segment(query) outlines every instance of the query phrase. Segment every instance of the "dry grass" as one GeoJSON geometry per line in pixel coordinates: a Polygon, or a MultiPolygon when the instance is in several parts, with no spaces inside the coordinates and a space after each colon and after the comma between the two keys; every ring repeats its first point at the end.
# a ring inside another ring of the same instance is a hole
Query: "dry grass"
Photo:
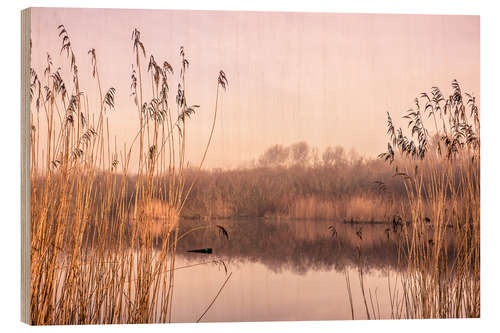
{"type": "Polygon", "coordinates": [[[399,206],[392,201],[380,197],[372,196],[354,195],[356,196],[345,198],[340,198],[337,200],[321,200],[314,197],[295,199],[292,204],[288,215],[290,218],[312,220],[316,219],[327,220],[362,222],[389,222],[395,214],[399,212],[399,206]]]}
{"type": "Polygon", "coordinates": [[[421,100],[416,99],[416,108],[409,111],[406,117],[412,136],[406,137],[401,129],[395,130],[391,119],[388,115],[388,133],[393,141],[388,144],[388,151],[380,156],[395,164],[395,172],[405,184],[409,210],[402,212],[402,241],[399,247],[400,262],[404,269],[396,285],[389,286],[393,318],[476,318],[480,316],[480,172],[479,111],[474,96],[463,94],[456,80],[452,84],[452,93],[446,100],[438,88],[432,88],[432,95],[422,94],[424,103],[421,110],[421,100]],[[424,120],[424,115],[433,120],[435,135],[430,137],[424,120]]]}
{"type": "MultiPolygon", "coordinates": [[[[187,182],[185,176],[186,123],[199,106],[186,103],[186,76],[189,64],[184,49],[180,49],[181,66],[176,101],[170,105],[168,85],[173,69],[165,60],[160,67],[150,55],[147,73],[151,81],[142,74],[146,52],[136,28],[131,36],[135,60],[132,75],[132,95],[137,106],[139,124],[137,134],[128,145],[119,148],[111,133],[108,115],[113,112],[115,89],[110,87],[105,93],[99,77],[98,57],[94,48],[89,51],[93,67],[87,70],[94,78],[98,94],[97,109],[90,110],[87,93],[79,86],[79,75],[86,70],[78,67],[68,31],[62,24],[58,29],[62,44],[61,52],[68,56],[70,80],[63,80],[63,71],[52,64],[52,59],[47,56],[47,66],[41,76],[32,68],[31,75],[31,299],[31,323],[36,325],[57,324],[134,323],[166,322],[171,320],[177,242],[184,236],[179,234],[178,219],[196,179],[187,182]],[[131,158],[139,160],[138,170],[129,170],[131,158]],[[145,86],[151,86],[149,101],[146,96],[145,86]],[[136,182],[128,182],[131,174],[135,176],[136,182]],[[132,157],[134,151],[139,151],[138,156],[132,157]],[[159,182],[160,177],[168,181],[159,182]]],[[[213,133],[218,106],[219,90],[227,85],[225,74],[221,71],[218,78],[215,112],[210,135],[199,170],[202,165],[213,133]]]]}
{"type": "Polygon", "coordinates": [[[402,278],[404,306],[398,315],[409,318],[423,318],[480,317],[480,210],[479,161],[471,161],[471,155],[466,153],[458,157],[451,163],[447,162],[444,174],[439,162],[428,162],[422,170],[432,175],[436,182],[422,187],[420,175],[412,173],[410,185],[410,205],[411,211],[407,218],[412,222],[403,228],[405,246],[409,250],[402,254],[408,263],[408,269],[402,278]],[[430,195],[432,204],[429,215],[422,215],[422,200],[418,191],[425,191],[430,195]],[[464,164],[457,183],[454,176],[456,172],[455,163],[464,164]],[[451,238],[454,242],[454,255],[452,261],[447,250],[451,238]]]}
{"type": "MultiPolygon", "coordinates": [[[[366,221],[390,221],[395,213],[399,211],[404,199],[404,187],[382,160],[366,159],[350,159],[339,153],[340,162],[333,164],[329,162],[316,164],[306,160],[307,164],[264,167],[259,165],[229,170],[205,170],[199,173],[198,181],[192,192],[191,199],[183,211],[183,217],[192,218],[204,218],[275,217],[295,219],[322,219],[366,221]],[[387,188],[382,187],[376,181],[385,182],[387,188]]],[[[264,155],[269,159],[267,151],[264,155]]],[[[192,177],[187,173],[186,178],[192,177]]],[[[300,163],[305,163],[303,158],[300,163]]]]}

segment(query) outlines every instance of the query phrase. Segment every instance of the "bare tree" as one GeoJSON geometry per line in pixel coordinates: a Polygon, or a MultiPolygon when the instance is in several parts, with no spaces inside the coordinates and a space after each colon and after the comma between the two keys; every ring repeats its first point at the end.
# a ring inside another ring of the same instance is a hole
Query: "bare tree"
{"type": "Polygon", "coordinates": [[[339,166],[347,163],[347,160],[344,148],[340,146],[335,146],[337,147],[327,147],[322,156],[323,161],[324,165],[329,166],[339,166]]]}
{"type": "Polygon", "coordinates": [[[353,147],[349,152],[348,154],[349,158],[349,163],[352,165],[359,165],[363,162],[363,158],[353,147]]]}
{"type": "Polygon", "coordinates": [[[294,144],[291,146],[293,163],[296,165],[302,166],[306,166],[309,162],[311,149],[307,143],[303,141],[294,144]]]}
{"type": "Polygon", "coordinates": [[[290,147],[285,147],[281,145],[274,145],[266,150],[259,159],[258,164],[261,166],[267,167],[286,166],[290,153],[290,147]]]}

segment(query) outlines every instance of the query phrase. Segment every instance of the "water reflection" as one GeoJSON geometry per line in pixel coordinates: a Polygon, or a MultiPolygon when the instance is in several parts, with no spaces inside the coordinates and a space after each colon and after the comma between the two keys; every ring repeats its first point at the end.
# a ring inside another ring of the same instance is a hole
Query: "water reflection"
{"type": "MultiPolygon", "coordinates": [[[[233,221],[225,220],[221,222],[205,222],[222,224],[230,233],[230,239],[226,240],[211,229],[207,229],[187,235],[179,244],[180,256],[187,260],[197,260],[204,257],[184,252],[193,249],[212,247],[215,255],[232,262],[240,262],[261,263],[274,272],[291,271],[295,273],[304,274],[311,270],[335,270],[340,271],[347,267],[358,265],[360,254],[365,259],[366,269],[398,269],[397,241],[400,236],[384,224],[366,224],[362,225],[316,221],[244,220],[233,221]],[[335,236],[328,228],[333,225],[335,229],[335,236]]],[[[182,224],[184,230],[204,224],[200,222],[186,221],[182,224]]]]}
{"type": "MultiPolygon", "coordinates": [[[[387,225],[352,225],[341,223],[314,221],[246,220],[226,220],[217,222],[205,221],[183,221],[181,225],[184,231],[197,226],[215,223],[223,225],[230,233],[229,241],[211,228],[192,233],[183,238],[178,247],[178,267],[218,259],[223,259],[233,276],[202,321],[243,321],[352,319],[346,286],[345,272],[349,275],[351,280],[356,319],[366,318],[362,307],[357,268],[362,257],[365,271],[365,288],[371,291],[379,309],[381,318],[390,318],[388,283],[394,284],[398,268],[397,239],[399,235],[391,230],[387,231],[387,225]],[[190,253],[186,250],[212,248],[213,254],[190,253]],[[333,225],[336,232],[335,236],[328,227],[333,225]]],[[[179,270],[176,277],[173,318],[177,322],[194,322],[213,298],[226,276],[220,265],[206,264],[179,270]]]]}
{"type": "MultiPolygon", "coordinates": [[[[347,290],[346,273],[350,280],[355,319],[367,319],[359,277],[360,268],[364,271],[363,282],[368,304],[380,319],[391,319],[391,309],[389,289],[394,293],[399,275],[408,266],[403,257],[398,255],[398,245],[405,244],[401,241],[402,233],[385,224],[351,224],[339,222],[267,220],[181,221],[181,234],[189,229],[203,225],[220,224],[230,233],[229,240],[219,234],[216,228],[205,228],[186,235],[178,245],[177,267],[190,266],[185,269],[179,269],[176,274],[173,322],[194,322],[211,302],[227,276],[224,267],[209,262],[222,259],[233,276],[213,305],[201,321],[257,321],[353,319],[347,290]],[[212,254],[193,253],[188,250],[211,248],[212,254]],[[191,266],[203,262],[208,264],[191,266]]],[[[448,253],[449,259],[454,257],[453,244],[450,239],[448,253]]]]}

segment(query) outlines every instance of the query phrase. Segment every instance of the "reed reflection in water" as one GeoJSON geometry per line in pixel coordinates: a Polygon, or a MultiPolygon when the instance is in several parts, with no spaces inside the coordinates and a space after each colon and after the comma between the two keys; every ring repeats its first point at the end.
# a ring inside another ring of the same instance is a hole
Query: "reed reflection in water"
{"type": "MultiPolygon", "coordinates": [[[[213,260],[222,260],[233,274],[230,280],[202,321],[330,320],[335,319],[352,319],[353,311],[355,319],[369,319],[365,306],[369,307],[368,313],[380,319],[392,318],[395,305],[391,303],[399,292],[398,279],[406,264],[398,255],[399,232],[385,224],[349,224],[341,222],[315,221],[252,220],[227,220],[215,222],[223,225],[230,233],[229,241],[208,230],[188,235],[179,244],[177,259],[177,268],[204,262],[208,263],[177,270],[173,314],[173,322],[194,322],[215,296],[226,275],[224,268],[220,265],[209,263],[213,260]],[[185,251],[199,248],[212,248],[214,253],[207,255],[185,251]],[[351,311],[346,274],[349,282],[354,307],[351,311]],[[335,228],[336,234],[332,234],[330,226],[335,228]]],[[[180,222],[186,228],[209,222],[189,221],[180,222]]]]}

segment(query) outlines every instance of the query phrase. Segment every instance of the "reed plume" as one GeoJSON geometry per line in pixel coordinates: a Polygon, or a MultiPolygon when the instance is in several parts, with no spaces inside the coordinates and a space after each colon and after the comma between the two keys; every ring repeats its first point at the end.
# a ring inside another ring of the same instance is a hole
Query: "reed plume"
{"type": "MultiPolygon", "coordinates": [[[[188,86],[185,79],[189,65],[184,48],[180,47],[181,66],[176,103],[170,103],[169,84],[175,69],[166,61],[159,65],[151,53],[147,71],[143,72],[146,49],[141,40],[139,30],[134,29],[132,35],[132,50],[135,56],[131,78],[132,97],[138,112],[138,130],[131,142],[120,147],[113,136],[108,116],[115,111],[117,90],[101,81],[98,51],[92,48],[87,52],[91,59],[90,73],[97,90],[97,109],[91,109],[88,99],[91,95],[81,88],[79,77],[83,71],[78,66],[69,31],[63,24],[57,29],[62,42],[60,52],[68,57],[71,79],[66,81],[60,68],[56,69],[49,54],[43,76],[31,68],[30,93],[32,99],[31,120],[31,324],[53,324],[132,323],[164,322],[171,321],[174,287],[176,247],[183,235],[179,230],[179,216],[196,179],[185,179],[187,123],[200,106],[187,103],[188,86]],[[145,81],[146,73],[151,76],[151,92],[147,95],[145,81]],[[139,161],[137,171],[131,168],[131,159],[139,161]]],[[[215,126],[215,117],[219,107],[219,87],[226,88],[228,82],[222,70],[217,78],[216,102],[212,134],[215,126]]],[[[208,226],[220,231],[221,226],[208,226]]],[[[211,141],[211,133],[203,159],[211,141]]]]}

